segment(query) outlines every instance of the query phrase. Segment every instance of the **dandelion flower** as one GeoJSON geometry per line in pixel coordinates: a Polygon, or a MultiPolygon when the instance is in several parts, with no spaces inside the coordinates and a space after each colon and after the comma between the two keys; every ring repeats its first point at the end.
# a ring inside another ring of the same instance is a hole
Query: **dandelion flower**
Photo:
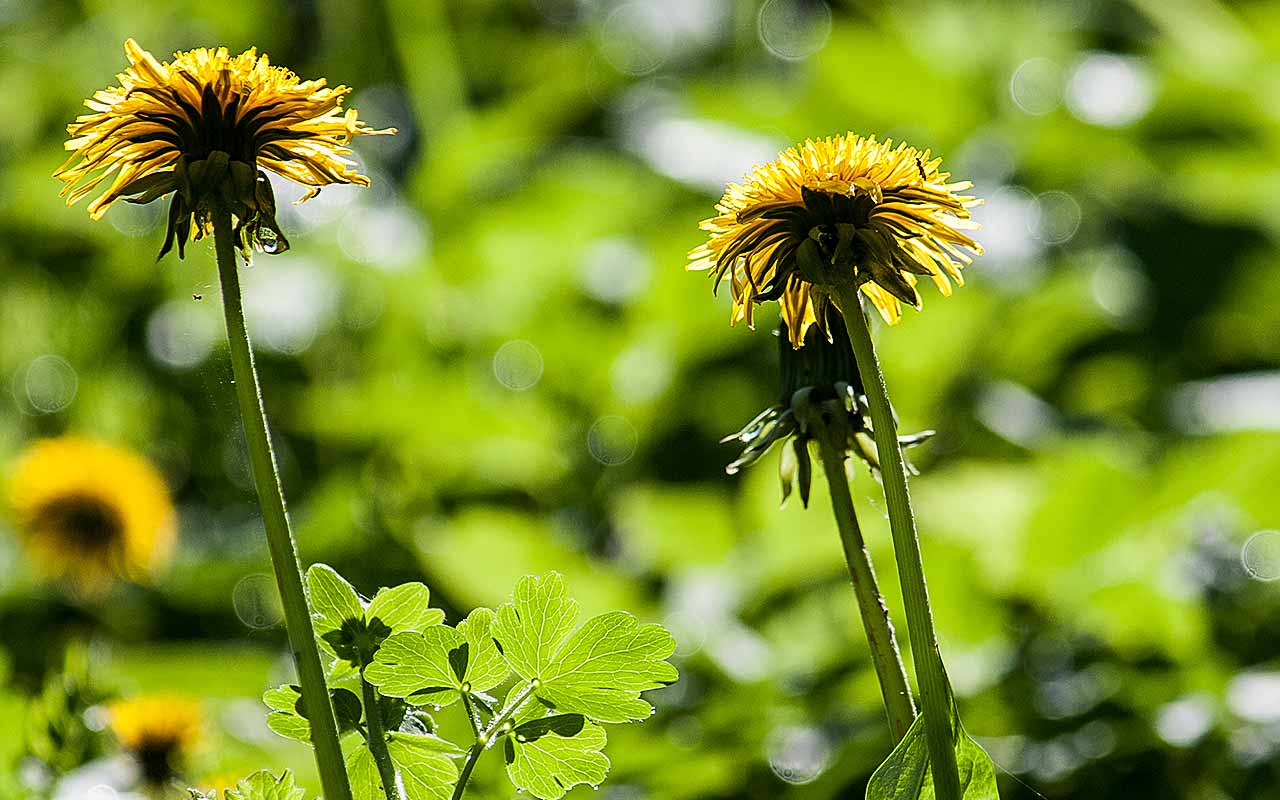
{"type": "Polygon", "coordinates": [[[690,270],[710,270],[717,287],[728,276],[733,300],[732,322],[752,324],[754,304],[778,299],[792,346],[801,348],[809,327],[815,324],[826,333],[833,287],[858,286],[890,325],[901,319],[900,302],[920,309],[921,302],[915,287],[917,276],[929,276],[944,295],[950,294],[952,280],[962,285],[961,268],[983,249],[963,231],[977,229],[968,209],[981,201],[959,194],[973,185],[967,181],[948,183],[950,173],[939,171],[941,160],[902,143],[881,142],[852,134],[810,141],[781,153],[776,161],[755,167],[741,184],[730,184],[716,208],[718,215],[703,221],[700,227],[710,233],[709,240],[691,252],[690,270]]]}
{"type": "Polygon", "coordinates": [[[70,437],[40,440],[19,457],[8,482],[9,503],[20,533],[36,564],[51,574],[71,578],[82,590],[101,591],[115,576],[143,582],[167,561],[175,539],[176,517],[165,483],[154,467],[137,454],[106,444],[70,437]]]}
{"type": "MultiPolygon", "coordinates": [[[[791,346],[785,324],[779,327],[780,387],[778,402],[765,410],[738,432],[724,438],[721,443],[738,442],[746,446],[738,458],[725,468],[730,476],[756,462],[779,442],[783,443],[779,472],[784,503],[797,485],[803,505],[807,507],[812,477],[810,445],[817,437],[817,423],[837,434],[839,448],[844,457],[857,456],[878,476],[880,463],[866,398],[848,338],[838,314],[829,321],[831,341],[812,324],[806,333],[804,346],[798,349],[791,346]]],[[[933,435],[933,430],[898,438],[903,448],[921,444],[933,435]]]]}
{"type": "Polygon", "coordinates": [[[341,108],[349,87],[328,87],[323,79],[305,81],[251,49],[233,57],[226,48],[204,48],[175,53],[172,61],[162,63],[131,38],[124,44],[130,66],[117,76],[119,85],[98,91],[84,104],[92,111],[68,125],[70,158],[54,175],[65,184],[62,191],[69,206],[104,184],[106,188],[89,206],[89,215],[98,220],[116,199],[145,204],[172,194],[161,258],[176,244],[181,258],[187,241],[210,233],[210,203],[224,203],[237,221],[235,232],[242,251],[280,252],[289,247],[275,220],[275,201],[267,170],[307,187],[306,200],[329,184],[369,185],[369,179],[357,171],[347,146],[355,136],[394,133],[394,129],[374,130],[359,120],[356,110],[341,108]]]}
{"type": "Polygon", "coordinates": [[[203,717],[199,703],[188,697],[177,695],[157,695],[113,702],[107,708],[110,729],[120,744],[137,762],[145,782],[150,785],[159,786],[166,784],[181,771],[191,751],[200,739],[203,717]]]}

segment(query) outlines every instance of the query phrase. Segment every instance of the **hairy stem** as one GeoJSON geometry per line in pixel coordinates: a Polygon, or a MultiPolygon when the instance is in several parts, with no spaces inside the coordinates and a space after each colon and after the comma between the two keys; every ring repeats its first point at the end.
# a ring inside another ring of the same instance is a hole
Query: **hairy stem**
{"type": "Polygon", "coordinates": [[[319,653],[268,431],[249,336],[246,328],[235,256],[231,215],[226,209],[216,205],[213,212],[215,245],[236,395],[246,435],[251,466],[293,656],[310,725],[318,771],[327,800],[351,800],[351,792],[339,741],[336,723],[319,653]]]}
{"type": "Polygon", "coordinates": [[[387,800],[401,800],[401,793],[395,766],[388,751],[386,734],[381,716],[381,710],[378,700],[378,695],[372,684],[362,678],[362,697],[368,731],[368,744],[379,774],[387,800]]]}
{"type": "Polygon", "coordinates": [[[903,738],[916,716],[915,706],[887,607],[881,594],[870,557],[861,533],[850,491],[845,467],[846,453],[833,440],[833,430],[824,426],[819,435],[820,450],[842,546],[874,666],[879,682],[890,730],[895,743],[903,738]]]}
{"type": "MultiPolygon", "coordinates": [[[[469,750],[468,754],[452,796],[452,800],[460,800],[463,796],[467,784],[479,758],[491,743],[496,740],[495,733],[502,734],[501,728],[525,703],[535,690],[535,686],[529,683],[491,722],[488,727],[478,734],[476,741],[469,750]]],[[[464,694],[464,700],[468,699],[464,694]]]]}
{"type": "Polygon", "coordinates": [[[953,698],[937,641],[924,573],[922,557],[908,490],[906,472],[886,383],[856,287],[841,287],[837,295],[870,409],[905,608],[912,653],[920,689],[927,745],[938,800],[961,800],[961,793],[954,747],[953,698]]]}

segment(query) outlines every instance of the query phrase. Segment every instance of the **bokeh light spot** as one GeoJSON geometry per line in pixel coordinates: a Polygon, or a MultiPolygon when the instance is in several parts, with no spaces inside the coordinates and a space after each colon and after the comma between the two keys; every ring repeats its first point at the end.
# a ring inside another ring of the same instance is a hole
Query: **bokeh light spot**
{"type": "Polygon", "coordinates": [[[648,253],[632,241],[621,237],[609,237],[593,243],[585,253],[580,275],[583,287],[593,297],[603,302],[621,304],[637,296],[647,288],[651,280],[652,266],[648,253]]]}
{"type": "Polygon", "coordinates": [[[247,627],[257,630],[273,628],[283,620],[283,614],[274,579],[269,575],[258,573],[248,575],[240,579],[233,589],[232,596],[233,607],[237,616],[247,627]]]}
{"type": "Polygon", "coordinates": [[[590,453],[598,462],[607,466],[614,466],[622,464],[630,460],[638,447],[638,435],[636,429],[625,417],[614,415],[600,417],[590,428],[587,437],[587,445],[590,453]]]}
{"type": "Polygon", "coordinates": [[[1036,237],[1048,244],[1061,244],[1072,238],[1080,226],[1082,215],[1081,206],[1070,194],[1060,191],[1048,191],[1037,196],[1037,210],[1033,220],[1033,232],[1036,237]]]}
{"type": "Polygon", "coordinates": [[[1026,60],[1016,68],[1010,79],[1009,89],[1011,98],[1018,108],[1029,115],[1038,116],[1049,114],[1060,105],[1062,92],[1062,69],[1050,59],[1039,57],[1026,60]]]}
{"type": "Polygon", "coordinates": [[[195,301],[187,299],[163,304],[154,310],[148,319],[146,329],[147,349],[153,360],[173,369],[189,369],[200,364],[209,356],[221,334],[216,315],[205,310],[195,301]]]}
{"type": "Polygon", "coordinates": [[[769,51],[779,58],[790,61],[802,60],[817,53],[826,45],[832,30],[832,13],[826,2],[803,2],[799,0],[767,0],[761,8],[758,18],[758,31],[761,41],[769,51]]]}
{"type": "Polygon", "coordinates": [[[828,766],[832,752],[831,744],[826,736],[816,728],[794,726],[781,728],[772,732],[767,743],[768,759],[771,769],[782,780],[791,784],[807,784],[817,779],[828,766]]]}
{"type": "Polygon", "coordinates": [[[637,2],[630,2],[617,7],[605,19],[600,28],[600,50],[606,60],[620,72],[633,76],[641,76],[653,72],[663,65],[670,57],[674,42],[671,22],[656,4],[637,2]]]}
{"type": "Polygon", "coordinates": [[[492,365],[495,378],[505,387],[513,391],[525,391],[535,386],[541,378],[544,367],[543,357],[536,346],[526,340],[513,340],[505,343],[498,348],[494,356],[492,365]]]}
{"type": "Polygon", "coordinates": [[[1066,90],[1066,103],[1073,115],[1084,122],[1105,127],[1122,127],[1133,123],[1146,114],[1154,101],[1154,85],[1148,69],[1141,59],[1108,53],[1094,53],[1083,59],[1073,71],[1066,90]]]}
{"type": "Polygon", "coordinates": [[[1255,533],[1246,541],[1241,550],[1241,563],[1250,576],[1261,581],[1271,581],[1280,580],[1280,531],[1267,530],[1255,533]]]}
{"type": "Polygon", "coordinates": [[[78,376],[71,364],[58,355],[46,354],[36,358],[30,363],[25,371],[24,380],[25,395],[30,405],[36,412],[44,414],[56,413],[65,409],[73,402],[78,390],[78,376]]]}

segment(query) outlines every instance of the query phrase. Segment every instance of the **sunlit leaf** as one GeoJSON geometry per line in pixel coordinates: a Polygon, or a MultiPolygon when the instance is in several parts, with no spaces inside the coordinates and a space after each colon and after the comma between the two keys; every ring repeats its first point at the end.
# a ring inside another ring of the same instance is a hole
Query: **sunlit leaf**
{"type": "MultiPolygon", "coordinates": [[[[458,778],[458,769],[454,759],[463,754],[463,750],[436,736],[393,733],[387,742],[388,751],[397,771],[405,800],[449,800],[458,778]]],[[[385,794],[376,763],[366,744],[362,743],[347,753],[346,764],[355,800],[385,800],[385,794]]]]}
{"type": "Polygon", "coordinates": [[[674,651],[675,640],[662,626],[640,623],[627,612],[612,612],[592,618],[570,636],[577,614],[577,604],[568,598],[564,579],[555,572],[538,578],[528,576],[517,584],[513,602],[500,607],[492,633],[513,669],[526,681],[537,681],[536,697],[562,712],[577,712],[601,722],[623,722],[648,718],[653,708],[639,696],[640,692],[669,685],[679,677],[675,667],[665,661],[674,651]]]}
{"type": "Polygon", "coordinates": [[[473,611],[456,629],[445,626],[434,626],[421,631],[398,633],[383,642],[373,663],[366,668],[365,677],[385,694],[405,698],[418,705],[447,705],[458,700],[464,692],[484,692],[501,683],[511,673],[489,634],[494,613],[484,608],[473,611]]]}
{"type": "Polygon", "coordinates": [[[588,721],[581,715],[573,714],[529,720],[517,726],[503,743],[508,776],[515,786],[542,800],[557,800],[574,786],[581,784],[599,786],[608,773],[610,762],[602,751],[608,741],[603,728],[588,721]]]}
{"type": "Polygon", "coordinates": [[[444,611],[429,607],[430,593],[428,587],[421,583],[413,582],[389,588],[380,589],[368,605],[364,613],[366,621],[379,620],[394,632],[406,630],[421,630],[441,623],[444,619],[444,611]]]}
{"type": "Polygon", "coordinates": [[[305,796],[305,791],[297,786],[293,774],[287,770],[278,777],[266,770],[261,770],[240,781],[235,788],[227,789],[224,793],[225,800],[302,800],[305,796]]]}
{"type": "Polygon", "coordinates": [[[323,564],[314,564],[307,570],[309,597],[315,622],[316,634],[321,636],[330,631],[338,630],[348,621],[364,621],[364,607],[356,590],[330,566],[323,564]]]}

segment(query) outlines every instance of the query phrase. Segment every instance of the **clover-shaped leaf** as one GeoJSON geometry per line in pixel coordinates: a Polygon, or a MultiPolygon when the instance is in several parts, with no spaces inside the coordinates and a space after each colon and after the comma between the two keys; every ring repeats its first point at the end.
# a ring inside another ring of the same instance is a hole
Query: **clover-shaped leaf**
{"type": "MultiPolygon", "coordinates": [[[[558,714],[545,717],[532,717],[517,725],[503,741],[508,777],[518,789],[527,791],[540,800],[557,800],[573,787],[580,784],[599,785],[607,774],[611,762],[602,752],[607,740],[603,728],[590,722],[582,714],[558,714]]],[[[535,704],[530,708],[536,713],[540,707],[535,704]]]]}
{"type": "Polygon", "coordinates": [[[643,691],[669,685],[679,677],[675,667],[665,661],[675,650],[674,638],[660,625],[639,623],[631,614],[619,611],[595,616],[570,636],[578,617],[578,604],[568,597],[564,578],[555,572],[539,577],[528,576],[520,580],[513,594],[513,601],[500,607],[491,632],[514,671],[523,679],[535,684],[535,693],[540,700],[561,712],[580,713],[598,722],[624,722],[647,718],[654,709],[638,696],[643,691]]]}
{"type": "MultiPolygon", "coordinates": [[[[458,770],[453,759],[464,754],[462,750],[451,743],[432,735],[413,735],[402,733],[392,733],[387,743],[388,752],[397,769],[406,800],[449,800],[458,778],[458,770]]],[[[384,800],[385,795],[375,761],[366,744],[362,743],[347,754],[346,763],[355,800],[384,800]]]]}
{"type": "Polygon", "coordinates": [[[373,662],[365,670],[365,678],[386,695],[405,698],[418,705],[449,705],[467,693],[484,692],[500,684],[511,672],[490,635],[494,614],[489,609],[477,608],[456,629],[439,625],[422,630],[395,634],[383,642],[373,662]]]}
{"type": "Polygon", "coordinates": [[[365,602],[351,585],[327,564],[315,564],[306,572],[316,635],[336,656],[359,668],[370,662],[383,641],[394,632],[425,629],[443,622],[444,612],[429,606],[430,592],[422,583],[409,583],[379,590],[372,601],[365,602]]]}

